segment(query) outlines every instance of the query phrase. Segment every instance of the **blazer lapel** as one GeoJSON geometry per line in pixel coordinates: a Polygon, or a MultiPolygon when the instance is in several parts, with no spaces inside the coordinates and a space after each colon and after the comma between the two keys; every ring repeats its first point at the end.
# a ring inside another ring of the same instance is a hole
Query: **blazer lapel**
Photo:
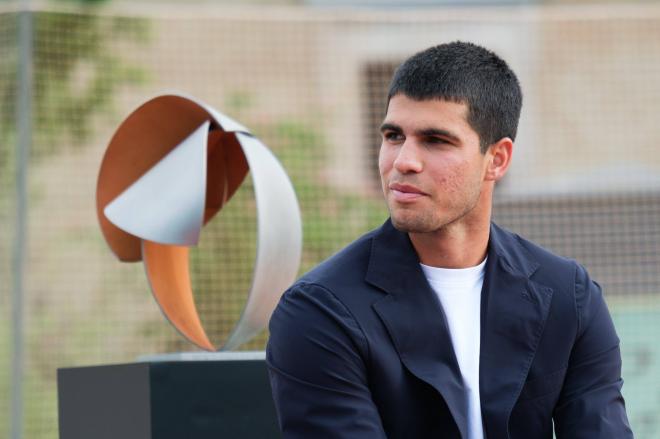
{"type": "Polygon", "coordinates": [[[491,228],[487,265],[482,294],[480,362],[480,391],[482,414],[487,437],[494,438],[507,438],[509,417],[527,376],[547,318],[553,293],[552,289],[534,282],[529,279],[539,265],[513,235],[499,228],[493,224],[491,228]]]}
{"type": "Polygon", "coordinates": [[[374,237],[366,280],[390,294],[373,304],[374,309],[384,323],[404,366],[416,377],[432,386],[444,399],[463,437],[467,435],[467,402],[461,375],[453,348],[445,316],[437,297],[428,284],[421,269],[417,256],[406,234],[398,231],[388,221],[374,237]]]}

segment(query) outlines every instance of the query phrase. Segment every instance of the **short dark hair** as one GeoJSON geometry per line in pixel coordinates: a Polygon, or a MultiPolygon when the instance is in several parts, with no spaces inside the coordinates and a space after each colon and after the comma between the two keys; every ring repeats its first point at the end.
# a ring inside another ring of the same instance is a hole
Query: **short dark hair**
{"type": "Polygon", "coordinates": [[[481,152],[485,153],[490,145],[505,137],[515,139],[522,103],[522,94],[517,77],[504,60],[491,51],[472,43],[458,41],[431,47],[412,56],[396,69],[389,89],[388,100],[400,93],[416,100],[439,99],[455,102],[466,103],[468,108],[467,121],[479,136],[481,152]]]}

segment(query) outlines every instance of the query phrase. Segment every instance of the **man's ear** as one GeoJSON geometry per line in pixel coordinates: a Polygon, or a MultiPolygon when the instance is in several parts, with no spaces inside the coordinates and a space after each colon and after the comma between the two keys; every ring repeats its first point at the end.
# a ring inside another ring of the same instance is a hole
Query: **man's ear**
{"type": "Polygon", "coordinates": [[[511,162],[513,147],[513,142],[509,137],[504,137],[495,143],[491,144],[486,154],[488,161],[488,163],[485,175],[485,180],[490,181],[498,181],[503,178],[507,171],[511,162]]]}

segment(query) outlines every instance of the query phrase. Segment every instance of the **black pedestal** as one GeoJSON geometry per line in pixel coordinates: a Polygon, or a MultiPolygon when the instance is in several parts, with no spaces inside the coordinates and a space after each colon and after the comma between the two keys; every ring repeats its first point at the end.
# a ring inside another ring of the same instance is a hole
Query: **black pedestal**
{"type": "Polygon", "coordinates": [[[60,439],[219,439],[280,438],[279,432],[264,360],[206,360],[200,361],[150,361],[139,363],[58,369],[59,424],[60,439]]]}

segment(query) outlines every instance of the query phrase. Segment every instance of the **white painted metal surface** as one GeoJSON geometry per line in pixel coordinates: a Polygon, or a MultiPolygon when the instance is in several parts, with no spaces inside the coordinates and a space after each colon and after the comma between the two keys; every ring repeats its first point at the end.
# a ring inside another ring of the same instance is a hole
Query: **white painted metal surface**
{"type": "Polygon", "coordinates": [[[210,124],[207,120],[178,145],[160,161],[131,185],[104,209],[105,216],[119,228],[142,239],[166,244],[192,246],[197,244],[202,225],[205,204],[206,184],[207,138],[210,124]]]}

